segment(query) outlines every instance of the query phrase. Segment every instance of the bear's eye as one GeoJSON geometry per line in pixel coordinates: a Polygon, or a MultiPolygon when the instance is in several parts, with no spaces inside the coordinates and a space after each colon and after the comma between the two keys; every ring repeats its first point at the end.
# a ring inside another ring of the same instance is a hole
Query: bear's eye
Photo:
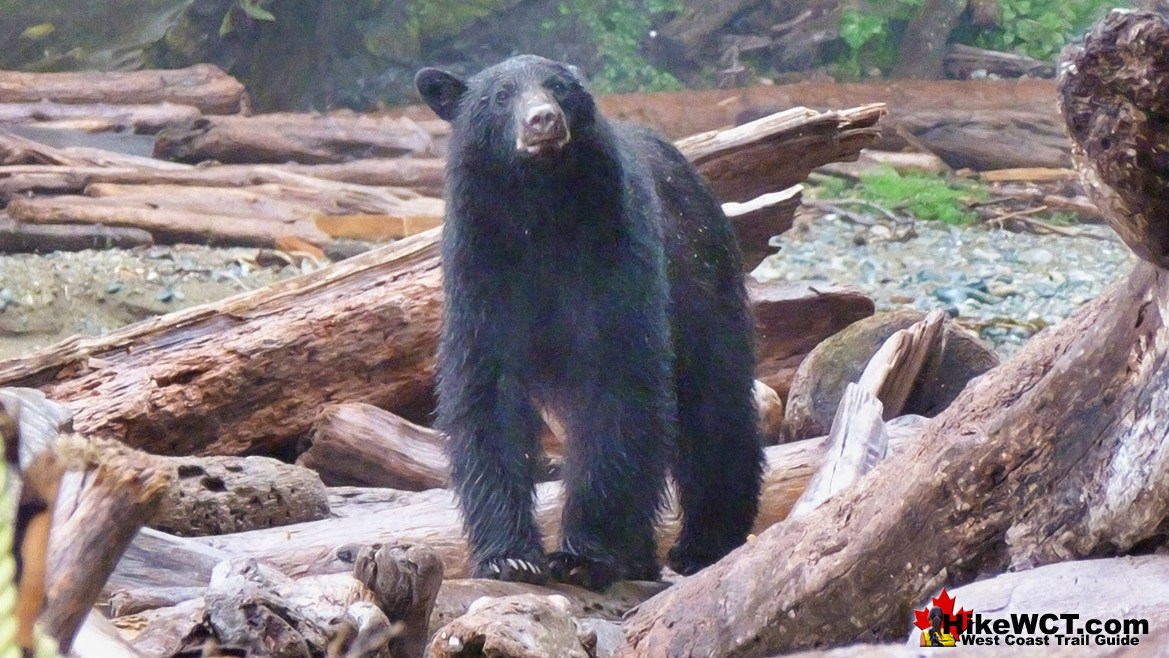
{"type": "Polygon", "coordinates": [[[548,82],[547,86],[549,90],[556,94],[561,94],[565,92],[567,88],[565,84],[562,80],[555,78],[548,82]]]}
{"type": "Polygon", "coordinates": [[[499,104],[503,104],[507,102],[511,97],[512,93],[510,89],[505,88],[497,91],[494,96],[494,101],[499,104]]]}

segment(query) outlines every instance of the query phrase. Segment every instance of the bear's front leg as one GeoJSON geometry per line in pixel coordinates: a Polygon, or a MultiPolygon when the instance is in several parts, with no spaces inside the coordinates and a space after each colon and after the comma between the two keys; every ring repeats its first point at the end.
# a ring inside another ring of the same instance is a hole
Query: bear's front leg
{"type": "Polygon", "coordinates": [[[532,502],[539,446],[540,416],[515,378],[498,374],[498,369],[462,360],[457,373],[448,373],[440,379],[439,423],[448,434],[452,482],[460,502],[464,527],[469,541],[471,576],[534,583],[547,581],[547,565],[539,532],[532,518],[532,502]]]}

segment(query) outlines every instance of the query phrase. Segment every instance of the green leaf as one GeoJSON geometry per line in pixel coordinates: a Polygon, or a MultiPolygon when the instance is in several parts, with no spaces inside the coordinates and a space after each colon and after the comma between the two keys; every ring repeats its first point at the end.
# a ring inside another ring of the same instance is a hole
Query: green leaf
{"type": "Polygon", "coordinates": [[[255,20],[271,21],[275,21],[276,17],[270,12],[262,8],[259,3],[263,0],[239,0],[238,5],[243,10],[246,15],[255,20]]]}

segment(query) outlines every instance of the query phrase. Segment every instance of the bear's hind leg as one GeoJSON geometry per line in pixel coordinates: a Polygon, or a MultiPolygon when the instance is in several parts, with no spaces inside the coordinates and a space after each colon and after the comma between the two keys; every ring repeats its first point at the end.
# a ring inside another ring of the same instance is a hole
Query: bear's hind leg
{"type": "MultiPolygon", "coordinates": [[[[752,526],[757,512],[763,462],[753,395],[753,361],[750,330],[712,324],[684,329],[678,344],[677,383],[679,430],[677,456],[672,472],[678,491],[683,517],[683,530],[668,555],[670,567],[682,575],[689,575],[713,563],[744,541],[752,526]]],[[[715,313],[696,317],[719,317],[715,313]]]]}
{"type": "Polygon", "coordinates": [[[673,438],[672,399],[643,387],[617,389],[594,397],[589,404],[566,419],[569,438],[564,473],[567,500],[563,512],[561,550],[549,556],[552,575],[556,580],[600,591],[619,579],[657,580],[659,573],[654,534],[654,522],[664,488],[668,446],[673,438]]]}

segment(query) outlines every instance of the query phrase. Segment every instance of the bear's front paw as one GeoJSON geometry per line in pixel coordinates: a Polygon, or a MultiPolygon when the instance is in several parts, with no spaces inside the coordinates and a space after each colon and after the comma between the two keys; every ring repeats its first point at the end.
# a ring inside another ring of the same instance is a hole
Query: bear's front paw
{"type": "Polygon", "coordinates": [[[548,581],[548,568],[544,558],[529,555],[517,556],[508,556],[504,555],[482,560],[476,566],[473,571],[473,577],[534,584],[542,584],[548,581]]]}
{"type": "Polygon", "coordinates": [[[574,585],[595,591],[602,591],[622,577],[621,569],[612,561],[590,557],[566,551],[561,551],[550,554],[548,560],[552,578],[558,582],[574,585]]]}

